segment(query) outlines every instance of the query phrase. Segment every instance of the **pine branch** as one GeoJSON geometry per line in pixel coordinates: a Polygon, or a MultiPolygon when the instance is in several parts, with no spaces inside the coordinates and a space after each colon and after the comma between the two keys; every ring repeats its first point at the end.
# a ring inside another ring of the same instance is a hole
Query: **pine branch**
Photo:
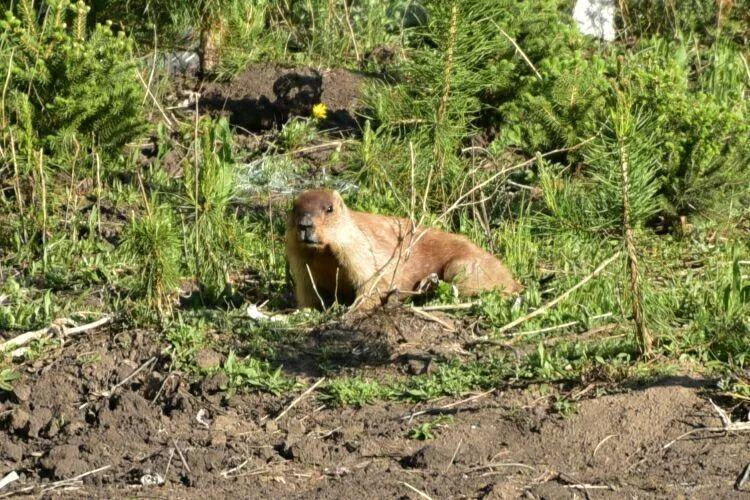
{"type": "MultiPolygon", "coordinates": [[[[631,208],[630,203],[629,152],[622,133],[626,131],[621,129],[618,132],[618,152],[621,177],[622,215],[623,237],[625,242],[627,258],[629,266],[633,316],[636,330],[636,338],[642,355],[649,356],[652,349],[652,338],[646,324],[643,307],[643,297],[641,289],[641,282],[637,259],[637,255],[631,221],[631,208]]],[[[629,109],[625,112],[624,103],[620,102],[621,112],[628,114],[621,117],[623,121],[630,120],[629,109]]],[[[620,122],[623,128],[628,125],[620,122]]]]}

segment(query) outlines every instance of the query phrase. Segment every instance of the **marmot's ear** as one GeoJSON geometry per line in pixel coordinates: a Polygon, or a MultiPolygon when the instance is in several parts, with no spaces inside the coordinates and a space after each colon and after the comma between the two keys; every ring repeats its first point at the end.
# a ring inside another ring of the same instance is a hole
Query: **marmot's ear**
{"type": "Polygon", "coordinates": [[[343,206],[345,203],[341,195],[337,190],[333,190],[332,193],[335,200],[343,206]]]}

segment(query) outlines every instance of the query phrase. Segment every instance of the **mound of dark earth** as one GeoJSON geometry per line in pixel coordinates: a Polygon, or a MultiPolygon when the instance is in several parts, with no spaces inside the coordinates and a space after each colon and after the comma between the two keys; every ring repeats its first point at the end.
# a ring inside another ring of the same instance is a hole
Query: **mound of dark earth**
{"type": "Polygon", "coordinates": [[[197,89],[200,93],[199,106],[202,112],[226,115],[232,124],[253,132],[261,131],[280,126],[292,116],[310,116],[314,104],[324,103],[328,109],[327,118],[320,124],[320,128],[344,133],[359,130],[355,112],[359,105],[363,83],[368,79],[364,75],[343,69],[320,70],[309,68],[287,68],[272,64],[258,64],[250,67],[227,82],[205,82],[197,89]]]}
{"type": "MultiPolygon", "coordinates": [[[[181,498],[232,496],[254,498],[418,498],[417,490],[433,498],[668,498],[747,497],[733,486],[750,460],[750,435],[698,432],[668,443],[695,428],[722,425],[710,403],[701,395],[708,382],[688,377],[674,377],[616,394],[592,386],[566,394],[578,407],[567,419],[552,410],[561,388],[508,386],[473,398],[445,399],[422,405],[384,402],[362,408],[325,408],[313,393],[276,421],[277,417],[303,390],[279,397],[263,394],[238,394],[227,401],[221,389],[222,376],[213,376],[193,384],[170,369],[169,361],[162,356],[158,336],[141,331],[102,331],[71,343],[26,370],[12,393],[0,393],[0,478],[15,470],[22,478],[0,491],[0,495],[72,491],[79,495],[102,497],[139,496],[181,498]],[[434,440],[420,441],[408,438],[411,428],[446,414],[453,419],[433,428],[434,440]]],[[[400,356],[416,350],[431,356],[451,356],[462,337],[431,321],[424,322],[395,315],[395,327],[383,315],[309,333],[309,346],[327,342],[361,354],[379,330],[384,338],[357,361],[359,373],[369,376],[409,372],[400,356]],[[346,335],[361,335],[353,344],[346,342],[346,335]]],[[[199,361],[207,366],[221,362],[221,353],[202,352],[199,361]]],[[[288,372],[312,380],[299,365],[288,372]]]]}

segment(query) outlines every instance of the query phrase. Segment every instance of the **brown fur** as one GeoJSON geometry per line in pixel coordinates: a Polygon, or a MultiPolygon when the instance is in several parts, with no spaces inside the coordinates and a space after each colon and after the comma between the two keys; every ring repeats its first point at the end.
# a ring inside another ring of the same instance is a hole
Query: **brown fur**
{"type": "Polygon", "coordinates": [[[371,306],[377,304],[383,295],[392,290],[415,291],[426,278],[433,274],[445,281],[454,283],[461,295],[474,295],[482,291],[495,290],[507,294],[519,292],[521,288],[509,271],[499,260],[462,236],[431,228],[414,227],[409,219],[384,216],[354,211],[347,207],[337,191],[313,190],[302,193],[296,200],[287,218],[286,249],[299,307],[321,307],[320,298],[327,306],[334,302],[350,304],[356,300],[371,306]]]}

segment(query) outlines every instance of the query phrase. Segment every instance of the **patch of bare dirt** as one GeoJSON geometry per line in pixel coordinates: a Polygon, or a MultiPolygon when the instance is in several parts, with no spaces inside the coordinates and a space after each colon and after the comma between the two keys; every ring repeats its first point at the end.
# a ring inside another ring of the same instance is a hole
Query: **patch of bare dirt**
{"type": "Polygon", "coordinates": [[[279,360],[288,372],[301,376],[323,376],[320,366],[321,358],[325,358],[326,365],[335,367],[341,371],[357,371],[366,370],[369,377],[387,377],[396,374],[408,374],[413,375],[431,372],[439,362],[455,359],[473,359],[477,356],[462,347],[473,338],[469,330],[440,313],[430,314],[431,318],[421,316],[409,309],[395,305],[389,305],[373,312],[355,313],[337,322],[313,329],[300,345],[289,346],[279,352],[279,360]]]}
{"type": "Polygon", "coordinates": [[[360,104],[362,85],[369,78],[362,74],[342,69],[319,70],[310,68],[289,68],[267,63],[252,66],[228,82],[205,82],[197,89],[200,93],[199,106],[201,111],[226,115],[232,124],[253,132],[265,130],[280,126],[292,116],[310,116],[313,104],[324,103],[328,110],[328,115],[320,128],[341,132],[352,132],[358,129],[355,112],[360,104]]]}
{"type": "MultiPolygon", "coordinates": [[[[311,394],[280,419],[275,419],[301,391],[279,397],[263,394],[239,394],[227,401],[221,388],[225,381],[220,374],[192,383],[170,370],[157,336],[148,332],[110,330],[70,343],[22,375],[12,394],[0,393],[0,477],[15,470],[22,478],[0,492],[39,493],[46,488],[76,488],[76,494],[99,497],[138,496],[182,498],[235,496],[261,498],[418,498],[412,487],[434,498],[623,498],[746,497],[732,486],[750,460],[750,436],[695,433],[665,448],[666,444],[693,428],[721,425],[703,394],[709,382],[684,376],[668,378],[617,393],[598,393],[595,386],[583,391],[577,411],[566,418],[553,411],[554,394],[535,386],[501,388],[470,400],[445,399],[422,405],[384,402],[362,408],[326,408],[311,394]],[[453,419],[433,429],[434,439],[421,442],[407,437],[411,428],[445,414],[453,419]],[[78,480],[58,483],[100,469],[78,480]]],[[[308,349],[322,346],[352,356],[351,369],[359,367],[369,375],[411,371],[403,356],[418,350],[429,360],[444,356],[465,356],[460,349],[462,333],[449,332],[439,323],[392,311],[348,320],[333,328],[315,330],[301,343],[308,349]]],[[[287,370],[311,381],[316,374],[301,361],[294,367],[290,355],[287,370]]],[[[207,368],[221,362],[222,354],[207,350],[198,357],[207,368]]]]}

